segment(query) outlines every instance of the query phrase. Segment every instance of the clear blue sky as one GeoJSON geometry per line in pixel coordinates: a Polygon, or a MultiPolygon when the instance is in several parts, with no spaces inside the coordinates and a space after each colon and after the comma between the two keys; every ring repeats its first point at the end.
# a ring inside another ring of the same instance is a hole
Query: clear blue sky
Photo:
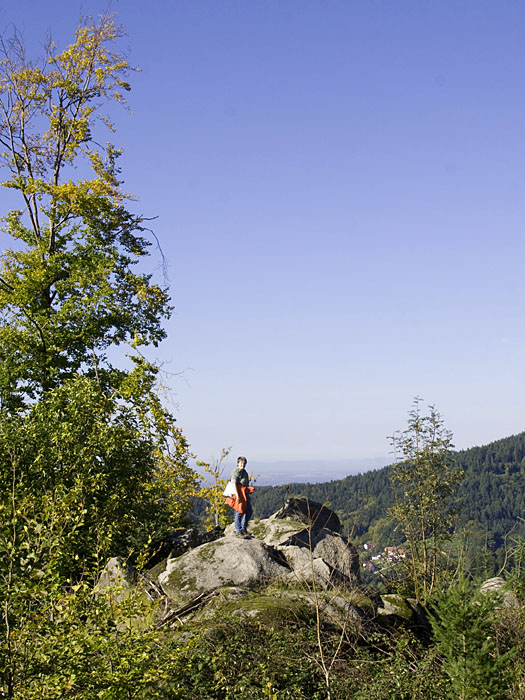
{"type": "MultiPolygon", "coordinates": [[[[126,28],[131,61],[143,70],[132,77],[131,114],[118,113],[116,143],[124,148],[123,173],[127,189],[137,194],[136,210],[151,217],[167,258],[175,313],[168,325],[168,339],[156,355],[168,371],[179,423],[201,460],[218,455],[223,446],[261,461],[371,458],[389,454],[388,434],[403,427],[414,395],[439,408],[459,447],[481,444],[525,429],[525,3],[512,0],[397,0],[148,0],[114,0],[112,7],[126,28]]],[[[105,1],[4,0],[0,6],[0,26],[23,28],[32,49],[48,27],[62,46],[70,41],[80,13],[97,15],[107,7],[105,1]]]]}

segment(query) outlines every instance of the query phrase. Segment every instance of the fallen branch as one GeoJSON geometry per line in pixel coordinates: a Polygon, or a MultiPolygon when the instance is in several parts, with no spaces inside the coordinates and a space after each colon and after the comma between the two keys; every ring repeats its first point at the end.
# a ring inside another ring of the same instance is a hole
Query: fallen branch
{"type": "Polygon", "coordinates": [[[162,627],[175,619],[176,619],[182,624],[183,624],[180,618],[202,607],[206,603],[218,594],[217,590],[210,593],[202,593],[181,607],[175,610],[169,609],[157,624],[158,628],[162,627]]]}

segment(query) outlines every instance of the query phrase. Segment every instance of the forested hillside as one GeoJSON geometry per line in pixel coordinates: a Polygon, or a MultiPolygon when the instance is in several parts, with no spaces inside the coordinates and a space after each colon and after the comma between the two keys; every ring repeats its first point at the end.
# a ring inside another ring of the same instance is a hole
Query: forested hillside
{"type": "MultiPolygon", "coordinates": [[[[459,507],[457,529],[463,533],[469,550],[490,557],[495,565],[503,556],[505,535],[514,528],[512,534],[524,534],[524,523],[519,519],[525,516],[525,432],[486,445],[455,452],[456,464],[464,473],[458,492],[459,507]]],[[[257,517],[266,517],[279,508],[290,494],[306,496],[314,500],[330,504],[340,517],[345,533],[358,542],[373,541],[380,547],[400,542],[400,534],[396,532],[394,523],[388,516],[388,508],[394,504],[389,478],[391,467],[385,468],[347,477],[339,480],[316,484],[295,483],[283,486],[257,488],[254,494],[255,513],[257,517]]]]}

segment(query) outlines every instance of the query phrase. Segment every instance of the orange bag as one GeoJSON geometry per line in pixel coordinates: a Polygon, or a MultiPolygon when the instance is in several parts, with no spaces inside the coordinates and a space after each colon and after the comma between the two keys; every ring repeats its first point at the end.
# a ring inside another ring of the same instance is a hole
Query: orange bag
{"type": "Polygon", "coordinates": [[[231,497],[225,497],[225,503],[240,513],[243,514],[245,510],[247,499],[247,493],[251,493],[254,491],[254,487],[250,486],[240,486],[240,499],[235,495],[231,497]]]}
{"type": "Polygon", "coordinates": [[[225,500],[226,504],[228,505],[237,511],[242,514],[245,505],[240,503],[236,495],[232,497],[226,497],[225,500]]]}

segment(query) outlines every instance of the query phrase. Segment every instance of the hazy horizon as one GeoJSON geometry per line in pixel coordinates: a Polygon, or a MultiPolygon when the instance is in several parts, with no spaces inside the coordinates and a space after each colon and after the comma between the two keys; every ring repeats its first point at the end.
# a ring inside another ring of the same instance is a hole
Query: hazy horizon
{"type": "Polygon", "coordinates": [[[256,480],[256,485],[280,485],[290,483],[319,483],[327,481],[338,480],[348,476],[384,467],[393,462],[392,458],[379,458],[336,460],[300,460],[270,461],[260,462],[256,460],[252,461],[248,464],[248,471],[252,472],[256,480]]]}

